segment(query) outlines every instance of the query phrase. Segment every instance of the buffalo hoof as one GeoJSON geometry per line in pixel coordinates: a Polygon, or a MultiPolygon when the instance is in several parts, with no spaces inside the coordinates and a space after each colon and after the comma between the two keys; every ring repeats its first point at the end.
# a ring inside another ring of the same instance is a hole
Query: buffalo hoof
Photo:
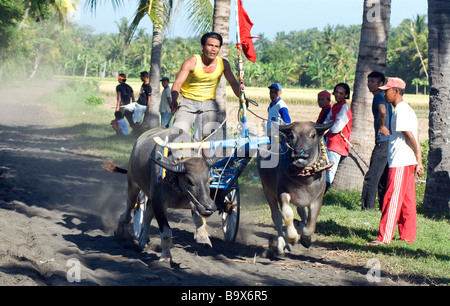
{"type": "Polygon", "coordinates": [[[312,243],[311,240],[311,236],[301,236],[300,241],[301,245],[305,247],[305,248],[309,248],[310,247],[312,243]]]}
{"type": "Polygon", "coordinates": [[[198,229],[195,234],[194,237],[195,240],[197,244],[203,245],[206,247],[212,248],[212,244],[209,238],[209,236],[205,229],[198,229]]]}
{"type": "Polygon", "coordinates": [[[198,244],[202,245],[206,247],[212,248],[212,244],[209,238],[209,237],[205,236],[207,237],[199,237],[200,235],[195,238],[197,244],[198,244]]]}
{"type": "Polygon", "coordinates": [[[286,242],[292,245],[294,245],[298,242],[299,238],[299,236],[295,227],[294,226],[290,226],[285,228],[284,231],[286,239],[286,242]]]}
{"type": "Polygon", "coordinates": [[[159,260],[160,262],[164,262],[169,263],[172,261],[172,256],[170,250],[170,249],[166,250],[163,250],[161,254],[161,256],[159,260]]]}
{"type": "Polygon", "coordinates": [[[145,242],[140,240],[139,239],[138,247],[138,251],[143,252],[145,249],[146,245],[148,241],[146,240],[145,242]]]}
{"type": "Polygon", "coordinates": [[[291,251],[289,245],[288,245],[283,237],[280,236],[276,238],[277,239],[271,238],[269,240],[269,248],[272,253],[276,256],[281,256],[285,254],[285,250],[291,251]]]}

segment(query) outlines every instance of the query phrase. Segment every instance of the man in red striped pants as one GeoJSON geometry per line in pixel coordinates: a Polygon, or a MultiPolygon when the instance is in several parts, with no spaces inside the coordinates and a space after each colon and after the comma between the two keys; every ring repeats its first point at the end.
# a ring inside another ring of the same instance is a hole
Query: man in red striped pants
{"type": "Polygon", "coordinates": [[[371,245],[391,243],[397,223],[401,240],[407,241],[413,243],[416,236],[416,210],[415,177],[422,175],[424,171],[421,159],[421,147],[418,137],[418,125],[417,118],[414,111],[407,103],[403,101],[403,95],[406,84],[402,79],[396,78],[389,78],[387,84],[378,88],[384,92],[386,102],[391,103],[394,109],[391,120],[391,127],[392,133],[389,139],[389,148],[388,161],[389,167],[387,188],[384,200],[378,236],[376,240],[369,243],[371,245]]]}

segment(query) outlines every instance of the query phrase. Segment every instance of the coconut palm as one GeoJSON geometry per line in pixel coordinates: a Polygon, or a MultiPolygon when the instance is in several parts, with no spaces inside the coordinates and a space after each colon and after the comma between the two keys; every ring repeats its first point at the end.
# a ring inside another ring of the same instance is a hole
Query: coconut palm
{"type": "MultiPolygon", "coordinates": [[[[351,141],[352,145],[363,158],[367,161],[369,160],[374,143],[373,119],[371,109],[373,95],[368,91],[367,84],[367,75],[372,71],[376,70],[384,73],[386,69],[387,46],[390,15],[391,0],[376,0],[374,1],[364,0],[363,21],[361,31],[361,37],[358,60],[356,68],[355,79],[351,109],[353,115],[351,141]]],[[[363,176],[367,169],[361,161],[351,152],[350,156],[342,161],[338,169],[334,182],[333,187],[340,189],[362,189],[363,176]]]]}
{"type": "Polygon", "coordinates": [[[450,131],[448,118],[450,118],[450,98],[449,94],[450,82],[450,41],[448,38],[450,35],[450,7],[447,0],[428,0],[428,17],[429,39],[428,60],[430,81],[429,144],[428,164],[426,190],[425,189],[424,203],[432,212],[439,213],[448,213],[450,208],[450,131]]]}

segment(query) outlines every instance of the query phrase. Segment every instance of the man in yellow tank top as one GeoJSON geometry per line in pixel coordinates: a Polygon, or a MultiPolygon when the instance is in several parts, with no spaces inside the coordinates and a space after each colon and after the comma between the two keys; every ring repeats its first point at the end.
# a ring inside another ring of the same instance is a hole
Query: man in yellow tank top
{"type": "Polygon", "coordinates": [[[239,84],[231,70],[230,66],[227,60],[218,56],[222,43],[222,37],[216,33],[212,32],[204,35],[201,40],[202,55],[194,55],[185,60],[178,74],[172,87],[172,103],[171,107],[174,112],[178,108],[172,128],[172,134],[177,134],[180,129],[189,133],[192,126],[194,126],[194,139],[197,141],[210,134],[221,124],[217,122],[218,114],[218,106],[215,100],[216,96],[216,89],[223,73],[236,96],[239,97],[239,84]]]}

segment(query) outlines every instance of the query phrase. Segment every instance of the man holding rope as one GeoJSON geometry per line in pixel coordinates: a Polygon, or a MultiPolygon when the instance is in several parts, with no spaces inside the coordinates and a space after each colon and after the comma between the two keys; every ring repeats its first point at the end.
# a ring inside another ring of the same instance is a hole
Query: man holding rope
{"type": "Polygon", "coordinates": [[[189,133],[192,126],[194,126],[194,137],[195,141],[200,141],[206,136],[212,133],[221,124],[217,123],[219,106],[215,100],[216,96],[216,89],[223,74],[232,88],[235,95],[239,97],[239,84],[232,72],[229,62],[218,55],[223,42],[220,34],[214,32],[210,32],[202,36],[201,41],[202,55],[194,55],[185,60],[178,74],[172,87],[172,112],[177,111],[172,128],[172,134],[178,134],[180,129],[189,133]],[[178,104],[178,98],[181,93],[181,98],[178,104]]]}

